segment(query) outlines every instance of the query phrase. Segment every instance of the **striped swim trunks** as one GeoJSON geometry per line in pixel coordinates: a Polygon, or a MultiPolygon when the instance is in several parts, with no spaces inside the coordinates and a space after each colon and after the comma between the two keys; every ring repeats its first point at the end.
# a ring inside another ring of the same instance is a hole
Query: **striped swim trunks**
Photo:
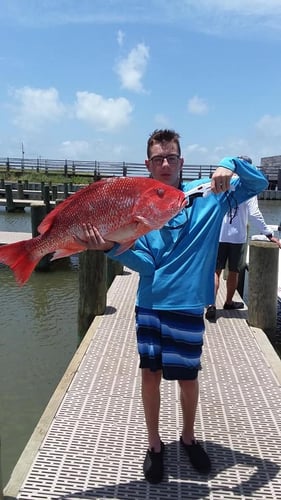
{"type": "Polygon", "coordinates": [[[168,380],[193,380],[197,378],[198,372],[201,368],[200,358],[201,358],[203,343],[204,325],[203,314],[196,315],[182,311],[172,311],[154,310],[136,307],[136,327],[138,350],[140,358],[140,368],[148,368],[152,371],[162,370],[163,377],[168,380]]]}

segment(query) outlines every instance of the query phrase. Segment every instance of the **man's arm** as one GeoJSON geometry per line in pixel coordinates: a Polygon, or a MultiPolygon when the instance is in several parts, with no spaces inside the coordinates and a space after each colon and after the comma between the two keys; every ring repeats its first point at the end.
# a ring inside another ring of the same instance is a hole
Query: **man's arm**
{"type": "Polygon", "coordinates": [[[249,218],[250,222],[254,222],[253,223],[257,228],[260,232],[260,233],[265,235],[270,241],[276,243],[281,249],[281,241],[273,235],[272,231],[271,230],[268,226],[265,221],[262,213],[259,208],[257,196],[256,196],[247,201],[247,202],[249,218]]]}

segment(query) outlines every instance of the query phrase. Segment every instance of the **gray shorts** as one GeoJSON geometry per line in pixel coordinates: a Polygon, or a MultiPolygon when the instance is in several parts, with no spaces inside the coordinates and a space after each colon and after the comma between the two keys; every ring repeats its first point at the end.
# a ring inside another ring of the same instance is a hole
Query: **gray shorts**
{"type": "Polygon", "coordinates": [[[216,269],[219,270],[225,269],[227,263],[229,271],[235,272],[239,273],[243,268],[244,257],[244,253],[246,250],[246,244],[240,244],[230,243],[222,242],[224,243],[219,243],[218,254],[217,258],[216,269]]]}

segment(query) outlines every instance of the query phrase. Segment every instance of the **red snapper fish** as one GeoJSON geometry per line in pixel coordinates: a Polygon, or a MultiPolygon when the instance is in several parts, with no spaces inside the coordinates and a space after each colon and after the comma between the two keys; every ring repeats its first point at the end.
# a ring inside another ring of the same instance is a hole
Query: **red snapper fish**
{"type": "Polygon", "coordinates": [[[118,255],[133,245],[136,239],[152,230],[161,228],[165,223],[182,210],[187,203],[185,195],[181,190],[150,178],[134,177],[118,177],[98,181],[78,191],[58,205],[46,216],[38,227],[39,235],[31,239],[5,245],[0,248],[0,261],[10,267],[13,271],[18,284],[23,285],[29,278],[37,264],[45,255],[54,253],[51,260],[62,258],[86,250],[86,246],[82,246],[74,240],[74,235],[83,239],[82,223],[90,223],[98,229],[104,239],[119,243],[118,255]]]}

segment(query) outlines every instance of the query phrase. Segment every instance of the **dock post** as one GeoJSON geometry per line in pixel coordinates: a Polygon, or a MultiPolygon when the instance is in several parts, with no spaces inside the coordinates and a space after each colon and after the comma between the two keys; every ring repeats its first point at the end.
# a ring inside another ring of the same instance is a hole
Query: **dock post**
{"type": "Polygon", "coordinates": [[[2,472],[2,462],[1,457],[2,459],[1,452],[1,437],[0,439],[0,500],[3,500],[4,496],[3,498],[3,489],[2,472]]]}
{"type": "Polygon", "coordinates": [[[18,199],[24,199],[24,194],[22,181],[20,180],[19,179],[17,189],[18,195],[18,199]]]}
{"type": "MultiPolygon", "coordinates": [[[[32,233],[32,237],[36,237],[39,233],[38,234],[37,228],[44,218],[47,212],[46,206],[43,201],[36,201],[32,203],[31,204],[31,219],[32,233]]],[[[52,255],[48,254],[41,259],[37,265],[35,270],[44,271],[49,269],[50,260],[51,256],[52,255]]]]}
{"type": "Polygon", "coordinates": [[[123,273],[123,265],[119,262],[107,257],[107,288],[109,288],[113,281],[116,275],[122,275],[123,273]]]}
{"type": "Polygon", "coordinates": [[[69,189],[68,184],[66,181],[64,184],[64,199],[68,198],[69,194],[69,189]]]}
{"type": "Polygon", "coordinates": [[[44,198],[44,192],[45,182],[43,181],[41,181],[41,200],[45,199],[44,198]]]}
{"type": "Polygon", "coordinates": [[[106,272],[106,257],[103,251],[88,250],[79,254],[79,294],[78,317],[78,331],[79,339],[81,340],[87,331],[95,316],[104,314],[106,307],[107,285],[106,272]]]}
{"type": "Polygon", "coordinates": [[[277,244],[264,241],[254,240],[250,242],[249,265],[248,319],[249,325],[264,330],[268,335],[272,341],[276,333],[277,325],[277,303],[278,281],[278,268],[279,248],[277,244]]]}
{"type": "Polygon", "coordinates": [[[14,212],[16,207],[15,206],[13,199],[12,187],[10,184],[6,184],[5,188],[6,200],[6,211],[9,212],[14,212]]]}
{"type": "Polygon", "coordinates": [[[50,187],[45,185],[43,189],[43,200],[46,206],[46,213],[49,213],[50,211],[50,187]]]}
{"type": "Polygon", "coordinates": [[[52,185],[52,200],[55,201],[57,200],[58,196],[58,189],[57,185],[52,185]]]}

